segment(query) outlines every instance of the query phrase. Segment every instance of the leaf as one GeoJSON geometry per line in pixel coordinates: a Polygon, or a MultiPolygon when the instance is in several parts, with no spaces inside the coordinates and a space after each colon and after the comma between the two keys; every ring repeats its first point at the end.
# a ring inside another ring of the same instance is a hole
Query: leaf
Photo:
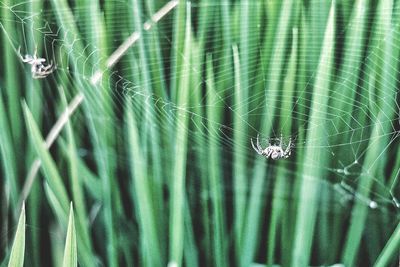
{"type": "Polygon", "coordinates": [[[74,217],[73,208],[72,202],[71,201],[70,208],[69,219],[67,233],[65,246],[63,263],[63,267],[76,267],[77,265],[77,250],[76,233],[74,221],[74,217]]]}
{"type": "Polygon", "coordinates": [[[25,223],[26,219],[25,212],[25,205],[23,204],[20,216],[16,233],[14,240],[8,265],[10,267],[17,267],[21,266],[22,267],[24,262],[25,240],[25,223]]]}
{"type": "Polygon", "coordinates": [[[42,163],[42,170],[49,186],[56,196],[62,210],[59,214],[65,215],[61,218],[61,221],[66,222],[67,218],[68,204],[68,195],[63,183],[61,176],[58,171],[56,165],[47,148],[41,134],[39,129],[26,103],[23,101],[23,108],[26,122],[29,134],[36,152],[42,163]]]}

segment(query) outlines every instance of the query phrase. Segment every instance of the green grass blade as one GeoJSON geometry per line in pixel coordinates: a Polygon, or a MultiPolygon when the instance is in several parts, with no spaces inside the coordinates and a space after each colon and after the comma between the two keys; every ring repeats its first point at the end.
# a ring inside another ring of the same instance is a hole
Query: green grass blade
{"type": "Polygon", "coordinates": [[[193,227],[193,221],[191,217],[189,206],[186,202],[185,205],[185,210],[184,214],[185,218],[184,217],[185,223],[184,221],[185,227],[185,239],[184,256],[185,264],[186,266],[197,267],[199,266],[198,247],[196,246],[195,239],[195,233],[193,227]]]}
{"type": "Polygon", "coordinates": [[[293,250],[292,266],[305,266],[309,264],[315,223],[317,214],[319,186],[318,179],[324,176],[324,170],[318,166],[325,166],[325,152],[315,145],[315,140],[321,140],[320,136],[325,134],[317,128],[313,128],[312,125],[319,125],[322,129],[325,122],[325,115],[327,111],[328,94],[329,90],[331,73],[334,61],[335,6],[335,1],[333,1],[331,7],[329,18],[327,24],[321,53],[314,86],[314,95],[319,97],[314,97],[311,108],[310,123],[310,129],[308,133],[307,140],[313,140],[307,142],[304,160],[304,164],[308,166],[308,162],[312,162],[319,163],[319,165],[313,165],[304,169],[300,188],[300,196],[295,229],[295,236],[293,250]]]}
{"type": "Polygon", "coordinates": [[[235,199],[234,203],[235,211],[234,219],[235,243],[236,254],[238,258],[237,259],[240,263],[240,253],[242,250],[242,237],[244,224],[246,203],[247,182],[245,154],[242,153],[242,148],[246,146],[248,141],[244,129],[246,129],[245,120],[240,116],[247,113],[246,107],[240,104],[246,102],[242,92],[245,91],[242,87],[241,82],[241,71],[238,47],[234,45],[233,48],[233,56],[235,79],[235,105],[239,106],[234,115],[234,130],[233,128],[234,150],[234,177],[235,199]]]}
{"type": "MultiPolygon", "coordinates": [[[[68,214],[68,197],[66,189],[63,183],[62,179],[52,158],[50,154],[45,145],[45,143],[36,124],[32,115],[28,107],[24,101],[23,107],[25,118],[28,130],[37,154],[40,159],[41,160],[44,174],[49,185],[57,197],[61,205],[64,214],[68,214]]],[[[65,223],[67,218],[65,217],[65,223]]]]}
{"type": "MultiPolygon", "coordinates": [[[[281,1],[265,1],[264,7],[268,21],[265,28],[263,45],[260,52],[260,66],[258,69],[257,77],[260,79],[265,79],[267,70],[271,68],[274,64],[274,59],[271,60],[271,53],[275,42],[270,40],[274,40],[274,36],[276,35],[277,26],[279,19],[281,1]],[[270,60],[270,64],[267,64],[270,60]]],[[[265,83],[259,83],[258,89],[256,86],[256,93],[260,90],[264,90],[265,83]]]]}
{"type": "MultiPolygon", "coordinates": [[[[145,132],[142,136],[145,140],[149,140],[152,165],[151,165],[153,174],[149,181],[149,192],[152,196],[155,210],[154,213],[157,217],[156,221],[157,225],[156,230],[161,231],[156,234],[160,236],[165,223],[164,216],[160,216],[165,208],[163,199],[162,198],[162,180],[163,176],[162,173],[161,160],[159,156],[162,152],[159,145],[160,141],[160,129],[155,120],[156,116],[153,106],[153,102],[149,105],[143,105],[145,110],[143,116],[146,127],[145,132]],[[148,135],[149,139],[146,138],[148,135]]],[[[133,5],[133,13],[135,29],[140,33],[141,37],[137,42],[140,57],[139,60],[139,64],[141,68],[141,80],[140,85],[146,94],[150,95],[154,93],[151,66],[149,63],[148,54],[153,54],[147,52],[147,46],[149,34],[141,29],[143,24],[139,14],[142,14],[141,7],[138,0],[131,0],[133,5]]],[[[162,247],[165,247],[164,241],[159,239],[158,242],[162,242],[162,247]]]]}
{"type": "MultiPolygon", "coordinates": [[[[101,201],[102,197],[101,196],[101,181],[88,167],[82,159],[77,154],[76,147],[74,154],[77,156],[74,160],[76,165],[77,171],[76,171],[79,175],[80,185],[84,187],[93,198],[97,201],[101,201]]],[[[65,143],[67,142],[60,137],[59,136],[58,143],[62,150],[63,154],[67,157],[71,157],[71,153],[70,148],[71,143],[65,143]]]]}
{"type": "MultiPolygon", "coordinates": [[[[223,174],[220,168],[221,164],[221,158],[220,160],[221,151],[219,147],[215,144],[219,144],[219,137],[215,130],[210,131],[208,146],[208,180],[210,193],[212,212],[211,221],[212,221],[210,229],[212,241],[210,256],[213,266],[228,266],[227,243],[226,237],[227,233],[226,226],[226,216],[224,207],[223,174]]],[[[222,116],[221,108],[211,104],[218,100],[218,97],[215,86],[214,73],[211,56],[207,56],[207,61],[207,113],[207,120],[209,129],[215,128],[215,124],[219,124],[222,116]]],[[[211,222],[205,222],[208,224],[211,222]]]]}
{"type": "MultiPolygon", "coordinates": [[[[43,105],[44,93],[43,88],[43,84],[39,81],[32,79],[32,73],[25,70],[25,79],[26,83],[24,92],[26,93],[25,97],[28,105],[39,127],[42,125],[43,118],[45,113],[43,105]]],[[[37,181],[33,183],[27,201],[27,208],[29,211],[27,219],[31,225],[39,225],[41,216],[40,211],[37,207],[41,206],[41,197],[43,193],[40,182],[37,181]]],[[[31,248],[29,253],[33,255],[29,260],[31,267],[37,267],[41,266],[41,246],[39,246],[41,234],[37,231],[31,231],[27,233],[29,235],[27,245],[31,248]]],[[[33,31],[33,38],[27,38],[27,51],[32,52],[37,47],[38,51],[44,51],[43,48],[46,44],[35,40],[43,40],[44,37],[41,31],[33,31]]],[[[39,14],[43,8],[43,0],[29,2],[26,8],[27,12],[39,14]]],[[[27,152],[25,155],[26,162],[30,164],[36,159],[36,153],[34,148],[30,141],[27,145],[27,152]]],[[[45,22],[38,18],[38,20],[26,20],[26,29],[30,30],[36,27],[43,27],[45,22]]],[[[19,201],[21,201],[22,194],[21,192],[19,201]]],[[[25,179],[26,184],[29,179],[25,179]]],[[[22,187],[24,191],[25,185],[22,187]]]]}
{"type": "MultiPolygon", "coordinates": [[[[205,197],[199,199],[199,204],[201,208],[201,215],[194,216],[193,219],[200,218],[204,227],[204,245],[206,248],[202,257],[202,262],[207,265],[211,264],[212,253],[211,236],[211,228],[209,224],[211,219],[210,214],[210,208],[209,199],[205,197]]],[[[194,136],[192,142],[199,146],[199,151],[194,156],[196,162],[205,162],[207,159],[207,150],[208,152],[207,142],[204,136],[207,129],[203,122],[205,110],[202,106],[199,105],[194,107],[194,112],[199,115],[192,118],[192,125],[196,125],[203,134],[194,136]]],[[[200,40],[196,42],[192,42],[192,63],[193,69],[199,69],[203,68],[204,58],[195,55],[201,55],[204,43],[200,40]]],[[[200,185],[199,191],[204,192],[208,192],[208,170],[204,168],[199,169],[200,185]]],[[[203,82],[203,77],[201,72],[192,72],[191,80],[190,82],[192,89],[203,82]]],[[[203,95],[201,90],[195,90],[191,95],[190,103],[201,103],[203,95]]],[[[193,186],[198,186],[198,181],[192,181],[187,182],[189,183],[188,187],[193,186]]],[[[190,204],[187,204],[187,209],[190,213],[190,204]]],[[[191,226],[186,223],[186,229],[191,228],[191,226]]],[[[185,218],[192,218],[189,213],[185,218]]],[[[191,194],[186,194],[189,199],[191,194]]],[[[208,87],[208,80],[206,84],[208,87]]],[[[187,264],[187,257],[185,257],[187,264]]]]}
{"type": "MultiPolygon", "coordinates": [[[[289,204],[283,196],[289,188],[289,180],[288,173],[283,168],[279,168],[276,176],[277,176],[276,182],[273,194],[272,208],[271,213],[271,221],[269,229],[268,241],[267,264],[272,265],[274,261],[275,250],[278,246],[276,245],[277,241],[275,237],[279,236],[279,226],[281,221],[283,220],[284,212],[289,204]]],[[[294,82],[297,69],[298,43],[298,28],[293,28],[293,40],[288,66],[288,71],[286,75],[283,90],[286,92],[283,97],[282,102],[284,106],[281,110],[281,118],[290,118],[291,114],[286,114],[291,110],[293,93],[295,93],[295,84],[294,82]]],[[[283,121],[286,125],[283,129],[283,136],[289,136],[291,123],[290,121],[283,121]]],[[[282,246],[288,249],[292,248],[288,246],[290,242],[286,246],[282,246]]]]}
{"type": "MultiPolygon", "coordinates": [[[[71,183],[72,193],[72,197],[76,207],[77,218],[79,234],[85,245],[83,247],[88,247],[88,252],[92,250],[92,244],[90,239],[90,235],[88,231],[88,220],[87,222],[88,215],[86,211],[85,199],[82,184],[80,177],[83,174],[79,172],[79,158],[78,154],[75,140],[73,130],[70,122],[68,121],[65,127],[66,129],[68,142],[67,155],[69,162],[69,174],[71,183]]],[[[60,92],[62,103],[62,110],[64,110],[68,105],[64,92],[62,87],[60,87],[60,92]]],[[[86,255],[89,257],[94,257],[94,255],[86,255]]]]}
{"type": "Polygon", "coordinates": [[[16,156],[14,152],[12,138],[8,121],[6,109],[3,100],[1,93],[0,96],[0,157],[4,170],[4,176],[5,187],[9,188],[11,200],[11,204],[14,209],[18,200],[17,178],[16,167],[16,156]]]}
{"type": "Polygon", "coordinates": [[[259,235],[262,212],[265,202],[265,198],[263,197],[265,192],[265,186],[266,180],[264,171],[259,168],[256,169],[260,172],[255,172],[250,190],[250,196],[248,201],[247,212],[245,220],[245,224],[242,241],[243,245],[242,250],[240,254],[241,261],[240,266],[249,266],[254,260],[256,253],[257,246],[260,240],[260,235],[259,235]]]}
{"type": "Polygon", "coordinates": [[[153,200],[152,201],[151,189],[149,185],[149,176],[146,172],[147,168],[147,162],[143,158],[143,153],[140,146],[139,132],[138,131],[136,120],[133,114],[132,108],[128,106],[127,109],[127,118],[126,116],[128,131],[127,137],[129,146],[129,152],[131,160],[132,189],[132,193],[134,196],[134,203],[137,216],[139,220],[139,231],[141,243],[142,244],[141,261],[146,266],[162,266],[163,260],[161,256],[160,244],[157,232],[157,225],[153,200]]]}
{"type": "MultiPolygon", "coordinates": [[[[162,50],[163,44],[160,37],[160,27],[156,25],[154,29],[151,30],[148,34],[148,42],[149,51],[153,51],[149,55],[149,67],[151,72],[153,76],[152,82],[152,86],[155,94],[163,98],[163,99],[167,99],[167,87],[166,80],[163,67],[164,65],[164,59],[162,54],[162,50]]],[[[155,5],[153,0],[146,1],[148,13],[153,14],[155,13],[155,5]]]]}
{"type": "MultiPolygon", "coordinates": [[[[343,261],[346,266],[352,266],[356,265],[358,252],[360,248],[361,241],[364,230],[368,212],[371,207],[360,201],[359,201],[354,204],[351,218],[349,230],[346,237],[346,241],[343,250],[343,261]]],[[[357,194],[367,197],[374,181],[373,176],[377,171],[376,156],[381,152],[381,148],[385,146],[384,139],[378,137],[383,135],[383,128],[381,123],[384,117],[384,113],[381,113],[374,125],[373,132],[372,132],[368,151],[364,163],[366,170],[368,170],[367,175],[362,175],[358,187],[357,194]]]]}
{"type": "MultiPolygon", "coordinates": [[[[220,84],[221,88],[225,88],[229,87],[229,88],[233,86],[233,75],[228,75],[231,77],[227,77],[226,69],[232,69],[232,47],[233,43],[232,42],[233,38],[232,35],[233,33],[231,19],[231,15],[229,10],[230,6],[230,0],[221,0],[221,5],[216,12],[220,12],[220,18],[216,18],[215,21],[221,24],[222,45],[223,47],[221,52],[222,56],[222,60],[221,64],[216,64],[215,77],[219,76],[219,74],[224,78],[220,81],[221,85],[220,84]]],[[[218,83],[217,80],[216,78],[216,83],[218,83]]]]}
{"type": "MultiPolygon", "coordinates": [[[[367,0],[358,0],[354,5],[352,19],[350,23],[351,27],[346,36],[346,40],[343,59],[341,71],[338,77],[337,85],[334,89],[334,95],[338,95],[333,99],[337,99],[337,103],[331,105],[337,110],[346,113],[351,112],[352,105],[348,105],[349,101],[354,98],[356,93],[357,79],[359,79],[358,73],[362,60],[360,60],[363,55],[363,46],[365,41],[364,37],[364,33],[366,25],[365,20],[367,16],[367,0]],[[346,98],[346,102],[342,100],[346,98]]],[[[344,123],[343,126],[349,125],[344,123]]]]}
{"type": "MultiPolygon", "coordinates": [[[[181,267],[184,247],[184,207],[186,199],[185,196],[185,185],[188,133],[188,121],[189,117],[184,110],[178,108],[176,116],[176,124],[177,128],[175,133],[174,150],[175,154],[173,172],[171,178],[171,185],[170,190],[171,194],[170,211],[170,236],[174,238],[170,238],[170,256],[169,260],[171,264],[176,264],[181,267]]],[[[191,49],[190,51],[191,41],[191,9],[189,1],[187,4],[185,37],[184,46],[184,52],[182,58],[182,63],[178,86],[178,106],[182,106],[188,103],[189,95],[190,61],[191,49]]]]}
{"type": "Polygon", "coordinates": [[[184,52],[185,38],[185,21],[186,21],[185,17],[186,1],[184,0],[178,0],[179,2],[175,15],[173,29],[174,27],[173,34],[174,34],[173,39],[174,49],[170,52],[172,53],[171,58],[175,59],[171,63],[171,71],[170,75],[171,77],[170,92],[170,97],[174,102],[177,98],[179,82],[179,76],[185,71],[182,67],[184,62],[181,56],[184,52]]]}
{"type": "MultiPolygon", "coordinates": [[[[15,22],[14,14],[7,8],[1,8],[1,17],[0,26],[4,29],[4,34],[2,40],[2,60],[7,67],[5,68],[4,83],[4,87],[8,102],[8,114],[10,121],[10,129],[13,139],[13,144],[20,148],[23,145],[21,136],[22,132],[21,115],[21,111],[19,103],[21,95],[20,88],[20,80],[18,75],[19,71],[19,59],[16,52],[17,49],[12,42],[6,42],[7,38],[12,38],[13,40],[17,40],[18,34],[17,30],[18,28],[15,22]]],[[[13,1],[7,0],[1,3],[2,5],[9,6],[13,6],[13,1]]]]}
{"type": "MultiPolygon", "coordinates": [[[[274,42],[271,56],[269,69],[270,69],[268,77],[267,76],[268,83],[265,85],[267,89],[267,96],[265,105],[266,113],[263,119],[262,133],[268,135],[272,126],[274,115],[275,117],[275,109],[268,107],[273,107],[275,102],[277,101],[277,97],[279,94],[280,89],[279,88],[281,80],[276,77],[281,77],[285,62],[286,55],[286,51],[284,48],[291,30],[291,14],[294,14],[295,5],[292,0],[285,0],[282,4],[280,13],[279,20],[275,34],[274,42]]],[[[261,65],[269,65],[265,63],[261,65]]]]}
{"type": "MultiPolygon", "coordinates": [[[[254,15],[250,16],[251,7],[252,5],[249,0],[240,0],[240,18],[241,16],[240,25],[240,41],[239,45],[240,53],[240,63],[241,61],[240,68],[240,80],[242,97],[246,100],[248,95],[249,79],[249,73],[250,63],[249,65],[250,57],[249,53],[250,42],[255,41],[251,39],[251,35],[250,26],[250,20],[254,15]]],[[[246,106],[245,102],[240,102],[246,106]]],[[[244,112],[240,114],[245,114],[244,112]]],[[[244,109],[247,107],[243,107],[244,109]]]]}
{"type": "Polygon", "coordinates": [[[18,223],[17,229],[14,240],[8,265],[8,267],[23,267],[25,250],[25,223],[26,219],[25,212],[25,205],[23,204],[21,211],[21,212],[18,223]]]}
{"type": "Polygon", "coordinates": [[[48,182],[45,181],[43,184],[44,188],[44,191],[46,195],[48,203],[54,214],[55,214],[58,221],[58,224],[62,226],[66,226],[68,218],[66,212],[65,214],[63,206],[60,202],[57,196],[51,188],[48,182]]]}
{"type": "Polygon", "coordinates": [[[63,262],[63,267],[76,267],[77,265],[77,245],[74,218],[73,206],[71,202],[70,208],[69,219],[67,233],[65,245],[64,255],[63,262]]]}
{"type": "Polygon", "coordinates": [[[384,248],[376,261],[374,265],[376,267],[380,267],[389,266],[392,262],[394,258],[398,256],[398,252],[400,247],[400,224],[398,224],[394,232],[386,244],[384,248]]]}

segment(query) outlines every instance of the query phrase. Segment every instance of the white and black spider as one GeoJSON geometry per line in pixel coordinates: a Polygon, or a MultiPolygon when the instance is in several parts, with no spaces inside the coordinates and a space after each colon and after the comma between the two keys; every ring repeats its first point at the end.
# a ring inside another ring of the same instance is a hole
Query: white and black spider
{"type": "Polygon", "coordinates": [[[257,135],[257,140],[256,145],[254,144],[252,139],[251,138],[251,143],[253,148],[258,154],[266,157],[267,158],[271,158],[274,160],[285,158],[287,158],[291,155],[291,151],[293,147],[292,140],[290,137],[289,142],[285,147],[282,136],[277,144],[273,144],[269,141],[268,140],[268,145],[266,148],[262,148],[259,141],[259,135],[257,135]]]}
{"type": "Polygon", "coordinates": [[[27,63],[31,65],[31,69],[32,77],[35,79],[45,78],[55,70],[55,67],[52,62],[50,64],[46,65],[45,66],[46,60],[47,59],[43,58],[38,58],[37,56],[37,52],[36,48],[33,56],[27,54],[23,57],[20,52],[20,47],[18,51],[18,52],[22,62],[27,63]]]}

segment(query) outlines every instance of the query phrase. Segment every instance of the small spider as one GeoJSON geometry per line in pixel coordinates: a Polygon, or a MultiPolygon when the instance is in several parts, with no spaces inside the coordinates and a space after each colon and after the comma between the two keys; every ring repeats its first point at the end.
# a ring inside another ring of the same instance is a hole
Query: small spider
{"type": "Polygon", "coordinates": [[[46,60],[45,58],[38,58],[37,56],[37,52],[36,48],[33,56],[32,56],[28,54],[24,56],[22,56],[20,52],[20,48],[19,47],[18,52],[20,57],[22,61],[22,62],[27,63],[31,65],[31,70],[32,76],[34,79],[45,78],[55,70],[55,67],[52,62],[50,64],[46,65],[45,66],[46,60]]]}
{"type": "Polygon", "coordinates": [[[281,137],[278,144],[272,144],[268,141],[268,145],[266,148],[262,148],[259,141],[259,135],[257,135],[257,140],[256,145],[254,144],[252,139],[251,138],[251,143],[253,148],[258,154],[266,157],[267,158],[271,158],[274,160],[285,158],[288,158],[291,154],[291,150],[293,146],[292,141],[292,139],[289,139],[289,144],[284,149],[284,145],[282,135],[281,137]]]}

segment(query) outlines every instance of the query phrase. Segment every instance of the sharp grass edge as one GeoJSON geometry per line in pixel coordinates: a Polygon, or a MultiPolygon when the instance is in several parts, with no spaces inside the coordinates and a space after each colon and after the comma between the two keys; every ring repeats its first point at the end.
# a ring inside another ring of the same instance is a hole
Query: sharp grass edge
{"type": "Polygon", "coordinates": [[[77,261],[77,244],[75,227],[74,218],[74,212],[72,203],[71,202],[70,207],[68,225],[66,239],[65,245],[63,262],[62,266],[65,267],[77,267],[78,262],[77,261]]]}
{"type": "Polygon", "coordinates": [[[25,247],[25,236],[26,228],[25,223],[26,225],[25,205],[23,204],[20,215],[17,228],[15,235],[14,240],[12,247],[9,261],[8,266],[11,267],[21,267],[24,265],[25,247]]]}

